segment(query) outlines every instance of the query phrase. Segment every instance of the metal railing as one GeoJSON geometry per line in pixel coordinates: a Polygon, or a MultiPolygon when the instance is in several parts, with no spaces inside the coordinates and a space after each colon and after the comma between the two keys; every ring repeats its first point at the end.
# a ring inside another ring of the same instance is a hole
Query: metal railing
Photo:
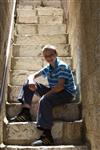
{"type": "Polygon", "coordinates": [[[13,0],[12,3],[11,17],[9,25],[9,30],[8,28],[9,33],[8,31],[8,37],[6,50],[5,61],[4,59],[5,62],[3,71],[2,80],[1,86],[0,97],[0,110],[1,112],[1,107],[3,100],[5,91],[5,87],[7,76],[7,70],[9,61],[10,53],[10,48],[12,36],[13,27],[14,23],[14,16],[16,5],[16,1],[18,0],[13,0]]]}

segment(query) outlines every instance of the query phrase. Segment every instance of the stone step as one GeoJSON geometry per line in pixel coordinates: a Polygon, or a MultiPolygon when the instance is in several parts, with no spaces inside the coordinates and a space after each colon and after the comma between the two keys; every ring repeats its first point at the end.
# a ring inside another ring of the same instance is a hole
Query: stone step
{"type": "Polygon", "coordinates": [[[60,8],[61,7],[61,1],[60,0],[19,0],[19,2],[18,2],[18,7],[24,7],[27,6],[28,4],[29,6],[38,7],[41,6],[41,4],[45,7],[49,6],[50,7],[51,6],[51,7],[60,8]],[[42,2],[42,3],[41,3],[42,2]]]}
{"type": "Polygon", "coordinates": [[[36,9],[38,17],[39,16],[63,16],[63,9],[61,8],[45,7],[40,7],[36,8],[36,9]]]}
{"type": "Polygon", "coordinates": [[[40,23],[45,24],[60,24],[58,23],[62,24],[63,22],[63,9],[54,8],[50,7],[41,7],[34,9],[30,8],[32,7],[27,7],[27,9],[19,8],[17,8],[17,23],[38,23],[42,24],[40,23]]]}
{"type": "MultiPolygon", "coordinates": [[[[17,103],[17,99],[19,92],[19,91],[21,87],[22,86],[16,86],[8,85],[8,102],[11,103],[17,103]]],[[[38,96],[34,96],[34,102],[37,102],[39,98],[38,96]]]]}
{"type": "Polygon", "coordinates": [[[16,146],[9,145],[11,146],[7,146],[2,150],[88,150],[87,146],[83,145],[84,146],[77,146],[71,145],[67,145],[53,146],[44,146],[40,147],[26,146],[20,146],[14,145],[16,146]]]}
{"type": "MultiPolygon", "coordinates": [[[[81,117],[81,112],[80,105],[82,104],[74,103],[69,103],[71,104],[67,104],[60,106],[58,106],[53,109],[53,116],[54,120],[70,121],[80,120],[82,116],[81,117]]],[[[7,117],[10,118],[14,116],[20,112],[21,110],[21,103],[7,103],[6,106],[7,117]]],[[[36,96],[35,98],[33,98],[31,110],[32,118],[35,122],[36,119],[38,106],[39,104],[39,98],[38,96],[36,100],[36,96]]],[[[67,99],[66,100],[67,102],[67,99]]]]}
{"type": "Polygon", "coordinates": [[[66,24],[62,24],[52,25],[44,25],[40,24],[42,25],[38,24],[16,24],[16,34],[24,36],[24,35],[31,36],[35,34],[42,35],[49,35],[62,34],[66,34],[66,24]]]}
{"type": "MultiPolygon", "coordinates": [[[[35,71],[40,70],[43,66],[47,65],[47,63],[44,59],[43,57],[12,57],[11,64],[11,69],[14,70],[26,70],[35,71]]],[[[65,62],[72,67],[72,57],[57,57],[59,58],[65,62]]]]}
{"type": "Polygon", "coordinates": [[[33,45],[37,44],[35,45],[39,44],[43,44],[41,45],[48,44],[49,43],[54,45],[57,44],[67,44],[68,42],[68,34],[58,35],[60,34],[56,35],[41,35],[27,36],[28,35],[24,36],[17,36],[17,34],[14,38],[14,43],[20,45],[32,45],[35,44],[33,45]]]}
{"type": "MultiPolygon", "coordinates": [[[[38,56],[36,57],[42,56],[41,49],[42,51],[42,47],[45,45],[13,45],[13,54],[11,54],[15,57],[27,57],[38,56]]],[[[70,45],[66,44],[55,44],[55,45],[57,48],[58,56],[71,56],[71,52],[70,45]]]]}
{"type": "MultiPolygon", "coordinates": [[[[16,85],[18,86],[22,85],[30,74],[34,74],[36,72],[34,71],[20,70],[14,70],[10,71],[10,84],[12,85],[16,85]]],[[[40,83],[45,84],[43,85],[48,85],[48,83],[46,79],[42,77],[40,77],[37,79],[35,80],[38,81],[40,83]]]]}
{"type": "MultiPolygon", "coordinates": [[[[42,131],[38,131],[36,127],[36,123],[34,122],[21,122],[19,123],[9,123],[5,124],[4,137],[4,142],[5,144],[16,145],[29,145],[40,136],[41,132],[42,131]]],[[[70,122],[55,121],[52,130],[52,134],[54,138],[55,143],[60,145],[61,144],[82,144],[82,130],[83,126],[82,125],[82,121],[70,122]]]]}

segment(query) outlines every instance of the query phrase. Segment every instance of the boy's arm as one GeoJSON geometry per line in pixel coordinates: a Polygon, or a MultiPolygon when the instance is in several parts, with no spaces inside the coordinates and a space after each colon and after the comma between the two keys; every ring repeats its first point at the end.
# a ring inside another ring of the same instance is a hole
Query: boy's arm
{"type": "Polygon", "coordinates": [[[48,95],[52,93],[56,93],[62,91],[64,88],[65,79],[61,78],[63,79],[59,79],[57,84],[47,93],[45,94],[48,95]]]}

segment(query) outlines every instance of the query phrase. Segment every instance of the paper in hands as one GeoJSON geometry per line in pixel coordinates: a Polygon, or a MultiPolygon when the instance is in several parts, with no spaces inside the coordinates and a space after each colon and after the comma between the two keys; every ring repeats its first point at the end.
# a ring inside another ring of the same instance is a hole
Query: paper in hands
{"type": "Polygon", "coordinates": [[[28,82],[29,80],[28,84],[30,85],[31,84],[35,85],[36,83],[35,78],[34,80],[33,75],[29,75],[28,78],[28,82]]]}

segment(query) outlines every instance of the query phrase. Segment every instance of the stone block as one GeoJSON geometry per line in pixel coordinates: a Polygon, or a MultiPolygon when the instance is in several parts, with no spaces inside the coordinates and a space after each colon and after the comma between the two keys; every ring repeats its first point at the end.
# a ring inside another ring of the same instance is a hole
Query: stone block
{"type": "MultiPolygon", "coordinates": [[[[19,122],[21,123],[9,123],[5,125],[6,127],[5,131],[5,135],[4,140],[5,140],[5,144],[14,145],[30,145],[31,143],[32,142],[38,138],[41,133],[36,129],[36,123],[32,122],[31,123],[25,122],[26,123],[19,122]]],[[[63,138],[65,130],[64,132],[63,127],[64,123],[66,127],[66,134],[67,133],[68,133],[70,128],[70,134],[74,136],[74,140],[73,141],[73,137],[71,138],[70,139],[70,144],[72,139],[73,142],[73,144],[75,139],[75,142],[77,138],[77,134],[76,127],[73,133],[74,124],[75,126],[77,125],[73,122],[72,124],[68,122],[65,123],[60,121],[58,122],[54,122],[53,128],[52,131],[53,136],[56,144],[62,144],[64,143],[63,138]],[[69,128],[67,128],[68,125],[69,128]],[[76,131],[76,135],[75,133],[76,131]]],[[[78,133],[79,131],[81,136],[81,132],[80,128],[78,128],[77,127],[78,133]]],[[[67,135],[66,138],[66,143],[68,143],[67,139],[67,135]]],[[[77,124],[79,127],[78,123],[77,124]]],[[[80,139],[79,142],[80,144],[80,139]]]]}
{"type": "Polygon", "coordinates": [[[79,145],[77,144],[82,144],[82,127],[83,129],[82,121],[76,121],[74,122],[75,123],[71,122],[67,124],[65,121],[63,128],[63,134],[64,132],[63,139],[65,144],[74,144],[79,145]]]}
{"type": "Polygon", "coordinates": [[[59,8],[47,7],[38,7],[37,10],[37,15],[42,16],[63,16],[63,9],[59,8]]]}
{"type": "MultiPolygon", "coordinates": [[[[18,86],[23,85],[23,84],[27,78],[30,74],[34,74],[35,72],[36,71],[32,71],[20,70],[14,70],[10,72],[10,84],[13,85],[17,86],[16,85],[18,86]]],[[[35,80],[38,81],[38,82],[43,84],[46,85],[47,85],[47,80],[45,78],[41,77],[40,77],[37,79],[35,80]]]]}
{"type": "Polygon", "coordinates": [[[40,16],[38,17],[39,21],[39,24],[46,24],[51,25],[58,24],[62,24],[63,22],[63,16],[40,16]]]}
{"type": "Polygon", "coordinates": [[[16,34],[21,35],[32,35],[37,34],[37,26],[32,24],[17,24],[16,27],[16,34]]]}
{"type": "Polygon", "coordinates": [[[20,23],[38,23],[38,17],[36,15],[36,10],[34,9],[35,10],[31,9],[17,9],[17,22],[20,23]]]}
{"type": "Polygon", "coordinates": [[[63,44],[67,43],[68,39],[67,40],[68,36],[66,35],[36,35],[32,36],[15,36],[14,40],[15,38],[15,44],[22,45],[32,45],[35,44],[33,45],[38,44],[49,44],[47,43],[54,44],[63,44]]]}
{"type": "Polygon", "coordinates": [[[59,0],[43,0],[43,1],[44,6],[48,6],[51,7],[49,6],[57,8],[61,8],[61,1],[59,0]]]}
{"type": "Polygon", "coordinates": [[[29,24],[37,24],[38,22],[38,17],[36,16],[32,16],[34,17],[17,17],[17,23],[22,23],[27,24],[31,23],[29,24]]]}
{"type": "Polygon", "coordinates": [[[38,57],[14,57],[16,58],[12,58],[11,64],[11,68],[15,70],[26,70],[35,71],[41,69],[43,66],[43,58],[41,57],[36,58],[38,57]]]}
{"type": "MultiPolygon", "coordinates": [[[[16,57],[27,57],[38,56],[36,57],[42,56],[42,51],[41,51],[43,46],[45,45],[13,45],[13,56],[16,57]]],[[[66,44],[55,44],[55,45],[57,48],[58,56],[70,56],[71,54],[71,52],[70,45],[66,44]]]]}
{"type": "Polygon", "coordinates": [[[41,5],[41,0],[19,0],[18,6],[19,5],[20,6],[24,6],[24,7],[28,5],[29,6],[31,6],[36,7],[41,5]]]}
{"type": "Polygon", "coordinates": [[[61,34],[66,34],[66,24],[62,24],[58,25],[60,24],[56,25],[44,25],[40,24],[42,25],[38,25],[38,34],[41,35],[48,35],[61,34]]]}
{"type": "MultiPolygon", "coordinates": [[[[54,120],[70,121],[80,120],[81,119],[81,115],[80,111],[81,111],[79,107],[79,104],[75,103],[70,103],[72,104],[67,104],[60,106],[55,107],[53,110],[53,116],[54,120]]],[[[8,118],[10,118],[14,116],[20,112],[21,108],[21,104],[19,103],[7,103],[6,106],[7,110],[7,114],[8,118]]],[[[33,120],[36,120],[38,107],[39,103],[39,100],[40,98],[36,96],[35,95],[32,101],[31,113],[32,115],[33,120]]]]}

